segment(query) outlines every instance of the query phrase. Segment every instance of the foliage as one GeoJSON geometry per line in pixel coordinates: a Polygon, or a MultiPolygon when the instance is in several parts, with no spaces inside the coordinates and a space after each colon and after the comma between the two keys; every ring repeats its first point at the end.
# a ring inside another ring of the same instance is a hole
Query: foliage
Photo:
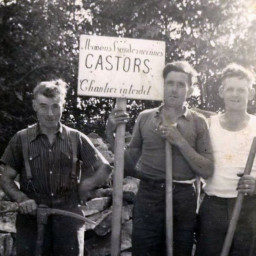
{"type": "MultiPolygon", "coordinates": [[[[35,118],[31,105],[31,92],[35,84],[41,80],[61,77],[70,84],[70,88],[65,112],[63,118],[66,123],[87,133],[95,131],[103,136],[104,127],[108,114],[114,103],[113,99],[77,97],[76,93],[78,61],[78,42],[80,34],[90,34],[161,40],[165,41],[167,46],[166,61],[185,59],[194,64],[199,73],[198,93],[193,96],[189,102],[191,106],[214,111],[222,110],[222,103],[217,96],[219,71],[229,62],[238,62],[246,66],[256,66],[256,54],[254,42],[256,35],[256,8],[252,1],[232,0],[177,0],[173,1],[145,0],[113,0],[109,1],[99,0],[62,1],[58,0],[0,0],[0,52],[0,67],[2,75],[0,79],[0,132],[1,152],[12,135],[18,130],[33,122],[35,118]]],[[[128,109],[133,119],[127,128],[131,128],[135,118],[142,109],[158,105],[158,102],[136,102],[129,100],[128,109]]],[[[255,113],[255,100],[250,107],[251,111],[255,113]]]]}

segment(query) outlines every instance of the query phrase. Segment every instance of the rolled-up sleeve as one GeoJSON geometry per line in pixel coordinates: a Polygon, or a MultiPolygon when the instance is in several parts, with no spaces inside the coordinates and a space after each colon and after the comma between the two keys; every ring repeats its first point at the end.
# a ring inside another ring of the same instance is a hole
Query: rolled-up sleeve
{"type": "Polygon", "coordinates": [[[93,168],[94,168],[95,165],[104,164],[110,165],[109,164],[107,160],[106,160],[102,154],[98,151],[89,138],[85,135],[81,133],[80,132],[79,146],[80,144],[79,151],[80,159],[83,163],[83,164],[86,169],[93,168]]]}

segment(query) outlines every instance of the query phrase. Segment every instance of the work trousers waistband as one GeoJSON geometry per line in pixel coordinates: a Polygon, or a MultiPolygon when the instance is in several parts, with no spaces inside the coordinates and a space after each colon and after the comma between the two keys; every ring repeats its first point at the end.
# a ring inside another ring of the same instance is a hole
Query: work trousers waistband
{"type": "MultiPolygon", "coordinates": [[[[143,183],[148,185],[152,185],[151,186],[165,189],[166,185],[165,180],[157,180],[145,179],[141,179],[141,184],[143,183]]],[[[172,184],[174,190],[175,188],[176,187],[192,187],[190,186],[194,187],[194,183],[191,184],[187,183],[173,182],[172,184]]]]}
{"type": "Polygon", "coordinates": [[[28,194],[28,197],[35,200],[38,205],[41,204],[50,206],[68,204],[77,205],[79,202],[79,197],[77,193],[73,192],[72,193],[68,193],[64,195],[56,195],[50,196],[52,195],[38,194],[28,194]]]}

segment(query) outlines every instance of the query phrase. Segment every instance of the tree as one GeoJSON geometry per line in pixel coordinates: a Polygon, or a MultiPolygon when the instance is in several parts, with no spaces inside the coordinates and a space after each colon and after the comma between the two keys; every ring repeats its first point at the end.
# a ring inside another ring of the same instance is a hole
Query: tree
{"type": "MultiPolygon", "coordinates": [[[[142,0],[131,1],[127,0],[83,0],[79,1],[43,0],[0,0],[0,49],[1,53],[0,62],[1,73],[0,84],[0,138],[2,150],[12,135],[18,130],[33,122],[35,118],[31,106],[31,92],[35,84],[41,80],[61,77],[70,84],[68,99],[63,117],[66,123],[87,133],[95,131],[103,136],[104,127],[108,114],[114,103],[113,99],[77,97],[76,93],[78,60],[79,52],[78,43],[80,34],[89,34],[161,40],[166,41],[166,61],[185,59],[194,64],[200,75],[197,92],[189,102],[190,106],[219,112],[223,107],[221,101],[216,95],[218,88],[218,75],[220,71],[227,63],[236,61],[246,66],[256,66],[255,35],[256,11],[252,1],[228,0],[224,1],[216,0],[178,0],[174,1],[142,0]]],[[[130,129],[139,111],[145,108],[156,106],[157,102],[129,100],[128,109],[133,119],[128,127],[130,129]]],[[[251,112],[255,112],[255,100],[250,107],[251,112]]]]}

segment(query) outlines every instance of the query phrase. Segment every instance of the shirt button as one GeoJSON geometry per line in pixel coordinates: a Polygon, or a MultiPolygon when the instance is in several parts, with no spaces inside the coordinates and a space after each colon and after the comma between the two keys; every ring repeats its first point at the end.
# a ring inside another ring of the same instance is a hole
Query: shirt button
{"type": "Polygon", "coordinates": [[[48,173],[52,174],[54,172],[51,171],[48,173]]]}
{"type": "Polygon", "coordinates": [[[52,151],[50,148],[49,150],[50,154],[52,151]]]}
{"type": "Polygon", "coordinates": [[[54,193],[51,193],[51,196],[54,196],[54,193]]]}

